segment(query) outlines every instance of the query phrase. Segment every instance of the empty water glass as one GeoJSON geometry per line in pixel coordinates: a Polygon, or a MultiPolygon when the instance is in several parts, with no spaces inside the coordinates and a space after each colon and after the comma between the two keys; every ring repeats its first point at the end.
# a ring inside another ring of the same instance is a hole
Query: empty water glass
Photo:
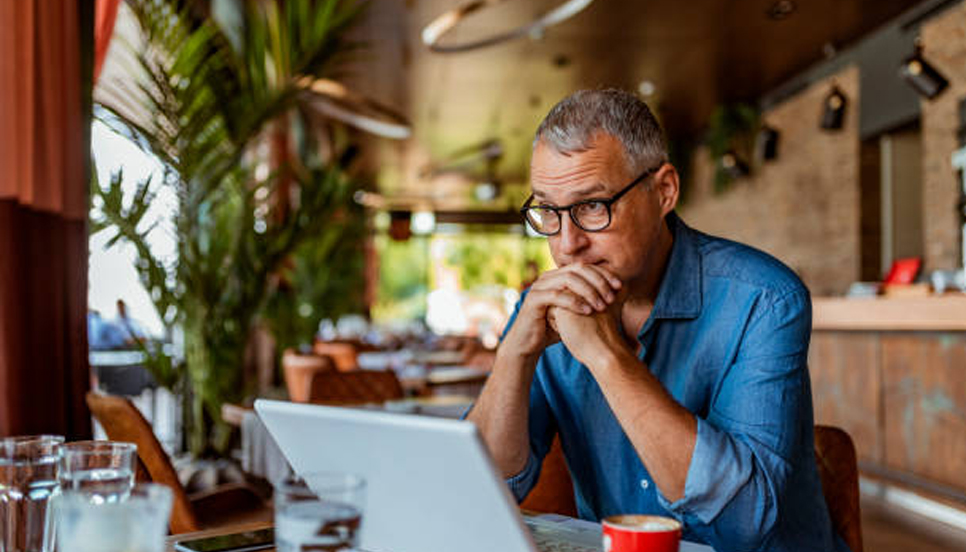
{"type": "Polygon", "coordinates": [[[58,552],[163,552],[173,497],[172,490],[163,485],[149,483],[137,485],[128,491],[126,500],[111,502],[93,502],[88,491],[66,490],[55,501],[58,552]]]}
{"type": "Polygon", "coordinates": [[[365,481],[361,476],[333,473],[309,473],[302,476],[289,476],[275,484],[275,537],[278,552],[301,552],[305,550],[322,550],[333,552],[353,550],[357,547],[365,504],[365,481]]]}
{"type": "Polygon", "coordinates": [[[134,485],[137,450],[133,443],[105,441],[80,441],[63,445],[60,463],[59,479],[62,490],[80,491],[86,493],[91,501],[95,503],[124,501],[134,485]]]}
{"type": "Polygon", "coordinates": [[[56,473],[60,450],[64,438],[60,436],[23,436],[0,439],[0,552],[49,552],[53,551],[52,516],[50,512],[50,499],[56,492],[58,484],[56,473]]]}

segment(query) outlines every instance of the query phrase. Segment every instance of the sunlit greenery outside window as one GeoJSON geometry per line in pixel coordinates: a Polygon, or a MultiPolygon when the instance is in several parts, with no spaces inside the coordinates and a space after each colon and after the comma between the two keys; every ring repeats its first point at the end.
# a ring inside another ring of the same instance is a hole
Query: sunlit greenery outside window
{"type": "Polygon", "coordinates": [[[406,241],[394,241],[386,235],[378,235],[374,238],[379,266],[379,280],[376,301],[372,309],[372,317],[374,321],[381,323],[424,318],[426,313],[426,297],[429,291],[429,278],[428,237],[414,237],[406,241]]]}
{"type": "Polygon", "coordinates": [[[404,242],[395,242],[383,235],[375,238],[380,266],[377,301],[373,309],[373,318],[380,323],[403,320],[425,319],[431,328],[440,333],[466,333],[478,336],[494,345],[493,340],[502,330],[520,291],[535,278],[537,273],[552,268],[553,264],[545,239],[526,237],[518,226],[482,226],[448,224],[439,226],[434,235],[414,237],[404,242]]]}

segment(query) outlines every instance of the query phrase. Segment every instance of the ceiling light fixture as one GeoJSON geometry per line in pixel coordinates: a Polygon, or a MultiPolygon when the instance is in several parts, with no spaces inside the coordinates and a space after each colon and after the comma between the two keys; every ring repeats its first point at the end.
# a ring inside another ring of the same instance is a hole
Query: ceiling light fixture
{"type": "Polygon", "coordinates": [[[411,218],[411,233],[415,235],[427,235],[432,234],[435,229],[436,224],[435,213],[431,210],[424,210],[422,211],[413,211],[411,218]]]}
{"type": "Polygon", "coordinates": [[[449,154],[440,162],[427,164],[419,170],[419,177],[426,178],[452,172],[463,172],[482,164],[491,166],[502,158],[504,151],[502,143],[499,139],[488,139],[481,142],[455,150],[449,154]]]}
{"type": "Polygon", "coordinates": [[[386,138],[400,140],[411,137],[411,125],[405,117],[392,109],[354,92],[342,84],[328,79],[313,79],[306,77],[299,81],[299,86],[304,90],[314,95],[313,107],[323,115],[364,131],[386,138]]]}
{"type": "Polygon", "coordinates": [[[921,95],[932,100],[948,87],[948,80],[937,70],[922,57],[922,46],[921,41],[918,37],[915,41],[915,49],[913,55],[905,59],[902,63],[899,70],[900,76],[921,95]]]}
{"type": "Polygon", "coordinates": [[[353,195],[353,200],[359,205],[374,209],[381,209],[387,207],[387,201],[385,197],[378,193],[362,190],[357,190],[353,195]]]}
{"type": "Polygon", "coordinates": [[[756,155],[759,160],[766,161],[775,160],[778,156],[778,147],[780,134],[778,130],[764,123],[760,129],[757,136],[756,145],[756,155]]]}
{"type": "Polygon", "coordinates": [[[527,35],[540,38],[546,29],[572,17],[587,7],[594,0],[566,0],[555,8],[534,20],[510,31],[485,38],[460,44],[440,44],[440,39],[472,14],[506,1],[507,0],[471,0],[471,1],[441,15],[424,27],[421,34],[422,41],[432,51],[439,53],[454,53],[468,51],[493,45],[527,35]]]}
{"type": "Polygon", "coordinates": [[[638,91],[642,96],[647,97],[653,96],[656,91],[656,86],[652,81],[644,79],[638,86],[638,91]]]}
{"type": "Polygon", "coordinates": [[[733,179],[741,178],[750,174],[750,170],[747,164],[737,156],[737,154],[732,150],[730,150],[721,156],[720,162],[722,170],[726,173],[733,179]]]}
{"type": "Polygon", "coordinates": [[[778,0],[771,4],[766,11],[766,15],[772,20],[777,21],[784,20],[797,10],[797,6],[793,0],[778,0]]]}
{"type": "Polygon", "coordinates": [[[570,57],[565,54],[558,54],[553,57],[552,62],[554,67],[562,69],[567,67],[571,65],[572,61],[570,57]]]}
{"type": "Polygon", "coordinates": [[[477,184],[474,189],[474,196],[476,200],[484,203],[492,201],[498,196],[500,191],[498,183],[493,181],[485,181],[477,184]]]}
{"type": "Polygon", "coordinates": [[[832,88],[823,101],[823,110],[820,125],[822,129],[829,130],[839,130],[843,127],[844,119],[847,103],[847,99],[843,92],[834,83],[832,88]]]}

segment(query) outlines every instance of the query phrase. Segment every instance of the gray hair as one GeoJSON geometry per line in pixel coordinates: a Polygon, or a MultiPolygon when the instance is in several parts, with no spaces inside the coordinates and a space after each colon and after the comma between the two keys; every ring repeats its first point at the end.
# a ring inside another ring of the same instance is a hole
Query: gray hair
{"type": "Polygon", "coordinates": [[[632,94],[622,90],[621,89],[581,90],[573,93],[562,100],[553,107],[537,129],[532,145],[535,149],[541,141],[558,152],[566,154],[586,151],[592,147],[599,133],[606,133],[616,138],[623,146],[627,168],[634,173],[640,173],[648,168],[668,161],[667,145],[662,129],[651,111],[644,102],[632,94]]]}

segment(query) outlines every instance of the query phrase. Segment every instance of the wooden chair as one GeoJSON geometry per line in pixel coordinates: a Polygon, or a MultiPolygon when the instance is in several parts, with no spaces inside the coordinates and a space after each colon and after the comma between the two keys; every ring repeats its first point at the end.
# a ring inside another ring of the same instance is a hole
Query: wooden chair
{"type": "Polygon", "coordinates": [[[540,476],[535,486],[520,505],[521,509],[542,513],[554,513],[573,517],[577,515],[572,481],[560,443],[559,437],[555,437],[542,465],[540,476]]]}
{"type": "Polygon", "coordinates": [[[177,534],[256,521],[271,521],[272,511],[251,487],[245,484],[227,484],[211,490],[188,495],[185,491],[169,458],[155,436],[151,427],[136,407],[127,398],[90,392],[85,396],[88,406],[111,440],[136,443],[138,455],[138,481],[151,481],[165,485],[172,489],[174,499],[169,527],[172,534],[177,534]]]}
{"type": "Polygon", "coordinates": [[[316,341],[313,346],[313,353],[320,356],[326,356],[331,357],[339,371],[352,371],[358,369],[358,348],[353,344],[348,342],[330,341],[316,341]]]}
{"type": "Polygon", "coordinates": [[[863,548],[859,496],[858,471],[855,447],[848,433],[838,427],[816,425],[814,429],[815,454],[825,500],[835,529],[853,552],[862,552],[863,548]]]}
{"type": "Polygon", "coordinates": [[[307,355],[299,354],[290,349],[283,352],[282,362],[283,375],[290,400],[294,402],[309,402],[311,374],[318,372],[332,371],[336,369],[335,364],[331,357],[313,354],[307,355]]]}
{"type": "Polygon", "coordinates": [[[356,404],[378,402],[404,398],[403,389],[395,373],[391,370],[380,371],[368,370],[356,370],[351,372],[330,371],[324,372],[316,372],[311,374],[308,402],[319,404],[356,404]]]}

